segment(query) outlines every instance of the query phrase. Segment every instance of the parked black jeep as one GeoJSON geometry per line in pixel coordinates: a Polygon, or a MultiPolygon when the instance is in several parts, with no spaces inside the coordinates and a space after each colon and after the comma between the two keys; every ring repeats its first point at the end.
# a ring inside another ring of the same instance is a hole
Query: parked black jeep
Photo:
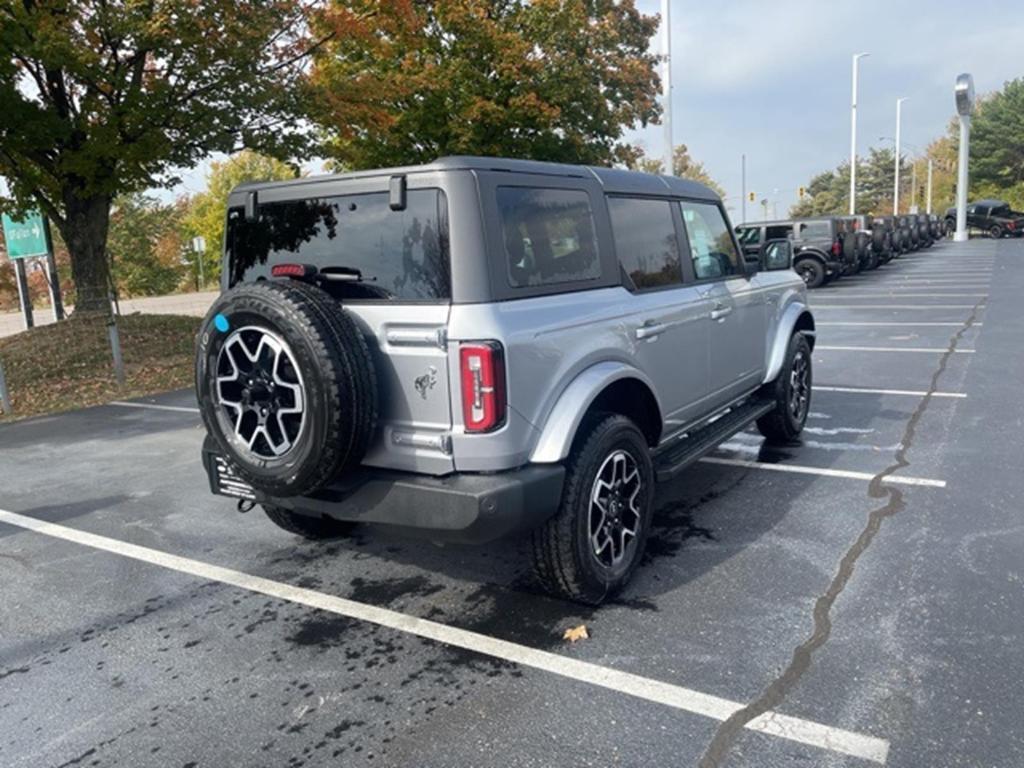
{"type": "Polygon", "coordinates": [[[843,273],[845,265],[842,259],[840,221],[832,218],[785,220],[741,224],[734,229],[746,257],[756,257],[762,244],[771,240],[787,238],[793,241],[793,269],[801,276],[808,288],[817,288],[838,277],[843,273]]]}
{"type": "Polygon", "coordinates": [[[900,251],[897,241],[898,234],[895,228],[895,221],[893,217],[887,216],[873,216],[871,219],[872,245],[878,256],[879,264],[887,263],[898,256],[900,251]]]}
{"type": "MultiPolygon", "coordinates": [[[[1024,213],[1012,210],[1009,204],[1000,200],[986,199],[977,201],[968,205],[966,210],[968,227],[984,230],[991,237],[997,239],[1006,236],[1024,237],[1024,213]]],[[[954,233],[956,229],[956,207],[946,209],[945,220],[947,229],[954,233]]]]}

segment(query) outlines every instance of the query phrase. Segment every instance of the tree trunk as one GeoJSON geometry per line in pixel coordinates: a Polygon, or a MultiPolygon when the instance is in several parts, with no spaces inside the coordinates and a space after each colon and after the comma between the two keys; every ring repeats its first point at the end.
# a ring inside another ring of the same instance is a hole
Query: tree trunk
{"type": "Polygon", "coordinates": [[[112,200],[106,195],[79,197],[75,191],[67,191],[64,195],[65,218],[61,233],[69,252],[76,295],[74,313],[110,312],[110,273],[106,250],[112,200]]]}

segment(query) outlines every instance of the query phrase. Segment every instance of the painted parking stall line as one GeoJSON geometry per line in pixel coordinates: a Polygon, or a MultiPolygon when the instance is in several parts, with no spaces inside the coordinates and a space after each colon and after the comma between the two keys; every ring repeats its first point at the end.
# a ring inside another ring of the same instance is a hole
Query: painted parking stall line
{"type": "MultiPolygon", "coordinates": [[[[864,352],[893,353],[920,353],[943,354],[951,350],[944,348],[898,347],[858,346],[826,345],[819,345],[815,344],[814,352],[821,351],[841,351],[864,352]]],[[[971,349],[955,349],[951,352],[959,354],[973,354],[977,350],[971,349]]]]}
{"type": "MultiPolygon", "coordinates": [[[[812,393],[825,392],[851,394],[882,395],[924,397],[930,393],[920,390],[886,389],[876,388],[854,387],[813,384],[812,393]]],[[[944,398],[963,399],[967,398],[967,393],[947,392],[931,392],[931,398],[944,398]]]]}
{"type": "Polygon", "coordinates": [[[199,409],[195,407],[175,406],[124,401],[111,401],[108,405],[125,408],[145,409],[172,412],[192,413],[199,414],[199,409]]]}
{"type": "MultiPolygon", "coordinates": [[[[802,465],[763,462],[716,456],[707,456],[698,460],[703,463],[768,471],[855,480],[869,482],[875,478],[877,473],[814,467],[802,465]]],[[[883,483],[939,488],[945,488],[947,484],[945,480],[897,475],[887,475],[883,483]]]]}
{"type": "MultiPolygon", "coordinates": [[[[261,577],[4,510],[0,510],[0,522],[29,531],[189,575],[390,629],[546,672],[722,722],[744,707],[742,703],[661,681],[521,645],[471,631],[261,577]]],[[[886,740],[775,712],[767,712],[746,724],[746,728],[776,737],[882,764],[887,760],[889,744],[886,740]]]]}

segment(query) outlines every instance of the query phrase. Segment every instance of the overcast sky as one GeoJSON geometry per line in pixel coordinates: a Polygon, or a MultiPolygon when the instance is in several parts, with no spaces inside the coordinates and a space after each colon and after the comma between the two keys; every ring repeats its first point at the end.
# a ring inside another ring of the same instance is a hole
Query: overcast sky
{"type": "MultiPolygon", "coordinates": [[[[872,55],[860,61],[858,152],[895,134],[895,99],[905,96],[902,137],[907,151],[923,151],[928,142],[941,134],[954,111],[953,85],[959,72],[972,72],[979,93],[999,89],[1006,80],[1024,76],[1024,8],[1019,0],[753,0],[716,2],[672,0],[674,134],[726,189],[733,220],[741,220],[741,153],[747,155],[747,189],[777,204],[780,215],[796,200],[797,188],[818,172],[833,168],[850,154],[851,54],[864,50],[872,55]]],[[[649,153],[661,157],[663,132],[660,125],[629,133],[629,139],[643,144],[649,153]]],[[[183,175],[183,184],[160,197],[203,190],[205,165],[183,175]]],[[[636,0],[644,13],[659,13],[660,0],[636,0]]]]}
{"type": "MultiPolygon", "coordinates": [[[[796,189],[817,172],[830,169],[849,156],[852,53],[866,51],[872,55],[860,61],[858,112],[858,147],[861,154],[883,136],[894,137],[896,99],[904,96],[902,134],[905,147],[923,151],[929,141],[940,135],[955,112],[953,86],[959,72],[972,72],[978,93],[999,89],[1005,81],[1024,75],[1024,5],[1018,0],[855,0],[790,0],[707,2],[672,0],[673,56],[673,110],[675,142],[688,144],[691,152],[727,190],[733,220],[740,220],[741,154],[747,155],[747,190],[777,201],[780,215],[796,200],[796,189]]],[[[663,128],[656,126],[633,134],[650,153],[661,156],[663,128]]],[[[637,0],[645,13],[659,13],[660,0],[637,0]]]]}

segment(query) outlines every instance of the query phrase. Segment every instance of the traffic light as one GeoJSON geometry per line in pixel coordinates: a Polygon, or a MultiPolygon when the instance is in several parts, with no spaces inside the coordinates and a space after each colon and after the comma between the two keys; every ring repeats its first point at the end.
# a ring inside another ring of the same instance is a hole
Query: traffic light
{"type": "Polygon", "coordinates": [[[750,202],[755,202],[756,198],[755,194],[754,192],[750,192],[748,196],[750,202]]]}
{"type": "Polygon", "coordinates": [[[798,195],[800,199],[804,198],[806,194],[806,189],[803,185],[798,188],[798,195]]]}

